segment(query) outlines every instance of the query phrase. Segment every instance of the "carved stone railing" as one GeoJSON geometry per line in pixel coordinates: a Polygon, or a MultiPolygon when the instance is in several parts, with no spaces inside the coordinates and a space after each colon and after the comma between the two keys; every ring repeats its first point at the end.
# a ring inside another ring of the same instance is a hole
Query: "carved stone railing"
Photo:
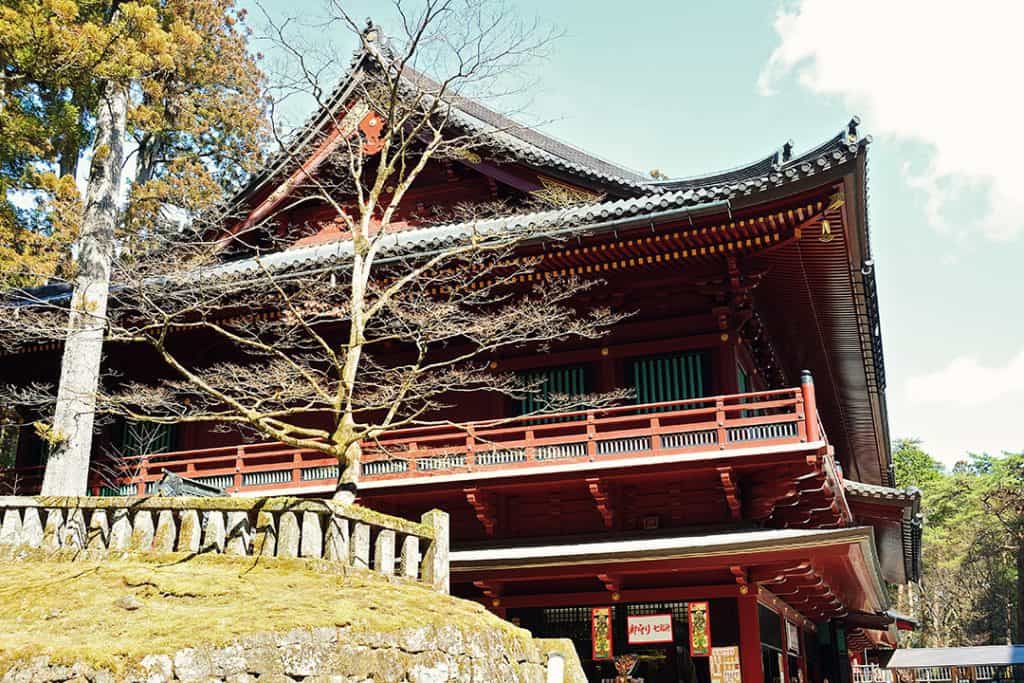
{"type": "Polygon", "coordinates": [[[325,500],[288,498],[38,497],[2,496],[0,500],[0,549],[24,547],[53,551],[71,551],[84,557],[104,557],[121,553],[201,553],[325,561],[418,581],[446,594],[449,590],[448,557],[449,542],[448,513],[436,510],[425,513],[419,523],[377,513],[359,506],[343,506],[325,500]]]}

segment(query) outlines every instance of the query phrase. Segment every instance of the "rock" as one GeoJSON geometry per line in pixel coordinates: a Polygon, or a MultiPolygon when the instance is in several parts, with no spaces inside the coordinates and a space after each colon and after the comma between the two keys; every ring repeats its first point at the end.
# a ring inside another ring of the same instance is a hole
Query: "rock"
{"type": "Polygon", "coordinates": [[[146,678],[147,683],[161,683],[172,680],[174,674],[172,661],[170,657],[166,655],[148,655],[141,660],[140,667],[146,678]]]}
{"type": "Polygon", "coordinates": [[[212,677],[212,664],[207,652],[193,648],[187,648],[174,654],[173,663],[174,676],[183,682],[194,681],[206,681],[212,677]]]}
{"type": "Polygon", "coordinates": [[[212,669],[215,676],[226,678],[239,675],[246,675],[248,670],[245,652],[242,646],[237,644],[215,649],[209,655],[212,669]]]}
{"type": "Polygon", "coordinates": [[[143,607],[143,603],[134,595],[128,595],[118,599],[115,603],[116,606],[127,611],[134,611],[143,607]]]}

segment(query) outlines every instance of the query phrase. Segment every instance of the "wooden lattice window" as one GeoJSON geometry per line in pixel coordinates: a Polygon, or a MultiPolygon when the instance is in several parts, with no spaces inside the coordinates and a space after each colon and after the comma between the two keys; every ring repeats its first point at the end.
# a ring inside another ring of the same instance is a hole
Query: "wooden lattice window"
{"type": "Polygon", "coordinates": [[[710,394],[710,367],[709,354],[705,351],[686,352],[633,359],[629,363],[628,376],[635,394],[635,403],[640,404],[656,403],[700,398],[710,394]]]}
{"type": "Polygon", "coordinates": [[[121,457],[130,457],[168,452],[174,449],[175,441],[175,430],[173,425],[158,424],[143,422],[127,421],[121,424],[119,444],[121,457]]]}
{"type": "Polygon", "coordinates": [[[557,403],[556,396],[578,397],[588,394],[590,390],[588,367],[584,365],[569,365],[523,371],[518,374],[524,384],[536,387],[533,391],[527,392],[517,403],[517,415],[548,412],[553,401],[557,403]]]}

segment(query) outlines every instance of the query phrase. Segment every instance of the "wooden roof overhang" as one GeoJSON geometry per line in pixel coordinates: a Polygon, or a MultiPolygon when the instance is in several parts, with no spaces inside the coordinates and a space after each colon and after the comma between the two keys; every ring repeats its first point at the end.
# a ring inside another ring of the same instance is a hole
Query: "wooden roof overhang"
{"type": "Polygon", "coordinates": [[[789,530],[749,529],[691,535],[625,538],[595,541],[562,538],[546,544],[515,544],[454,551],[451,556],[452,582],[471,594],[470,585],[505,608],[517,607],[722,597],[746,595],[764,590],[813,623],[843,617],[853,610],[874,613],[886,610],[887,602],[870,526],[835,530],[789,530]]]}
{"type": "MultiPolygon", "coordinates": [[[[759,445],[731,451],[694,451],[648,457],[624,457],[619,459],[537,467],[511,465],[491,471],[456,472],[425,477],[402,477],[367,479],[360,483],[360,499],[373,506],[403,514],[439,505],[458,518],[474,518],[490,537],[500,538],[507,534],[507,512],[502,500],[541,501],[563,497],[590,499],[595,528],[620,529],[622,520],[639,509],[623,491],[631,491],[642,500],[644,511],[650,501],[665,499],[664,523],[671,526],[692,525],[695,519],[723,522],[748,520],[779,528],[839,528],[851,524],[853,519],[827,445],[819,442],[787,445],[759,445]]],[[[549,527],[557,521],[553,518],[538,523],[549,527]]]]}
{"type": "Polygon", "coordinates": [[[753,293],[755,311],[767,327],[774,347],[783,349],[784,382],[792,382],[803,369],[810,369],[817,380],[821,418],[849,475],[863,482],[878,484],[891,484],[888,422],[878,308],[866,221],[866,157],[862,143],[857,154],[841,164],[779,188],[715,204],[663,212],[650,210],[603,225],[580,226],[569,239],[533,247],[525,252],[541,259],[537,271],[523,277],[527,281],[540,281],[553,276],[589,276],[639,268],[671,270],[684,277],[723,277],[731,258],[739,264],[739,270],[759,277],[753,293]]]}
{"type": "Polygon", "coordinates": [[[843,485],[852,511],[858,523],[871,524],[875,529],[885,579],[893,583],[901,584],[909,580],[918,580],[920,571],[921,495],[916,488],[901,489],[869,485],[847,479],[843,485]]]}
{"type": "Polygon", "coordinates": [[[754,294],[755,306],[762,314],[776,347],[787,349],[782,358],[791,377],[804,367],[813,370],[818,388],[818,405],[827,431],[851,477],[870,484],[891,484],[891,461],[883,360],[873,264],[869,250],[866,211],[866,157],[863,151],[849,162],[803,182],[835,189],[822,219],[828,221],[830,232],[823,232],[820,222],[800,239],[795,239],[754,257],[749,264],[766,272],[754,294]]]}

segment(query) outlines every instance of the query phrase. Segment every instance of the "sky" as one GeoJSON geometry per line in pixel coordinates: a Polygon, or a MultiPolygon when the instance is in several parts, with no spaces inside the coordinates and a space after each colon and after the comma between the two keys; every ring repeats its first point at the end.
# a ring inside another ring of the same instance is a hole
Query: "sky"
{"type": "MultiPolygon", "coordinates": [[[[791,138],[799,152],[832,137],[856,113],[873,142],[869,148],[869,220],[879,285],[891,434],[922,439],[927,450],[950,466],[970,452],[1024,451],[1024,171],[1023,96],[1017,84],[1024,51],[1018,28],[1024,24],[1024,3],[990,0],[959,3],[924,0],[862,0],[856,4],[826,0],[692,2],[677,0],[635,0],[629,3],[588,0],[507,0],[519,14],[565,31],[544,61],[533,67],[537,85],[530,90],[529,113],[549,134],[643,173],[656,168],[674,177],[701,174],[763,158],[791,138]]],[[[274,18],[323,14],[321,0],[264,0],[262,8],[274,18]]],[[[359,17],[373,16],[388,29],[384,0],[338,0],[359,17]]]]}

